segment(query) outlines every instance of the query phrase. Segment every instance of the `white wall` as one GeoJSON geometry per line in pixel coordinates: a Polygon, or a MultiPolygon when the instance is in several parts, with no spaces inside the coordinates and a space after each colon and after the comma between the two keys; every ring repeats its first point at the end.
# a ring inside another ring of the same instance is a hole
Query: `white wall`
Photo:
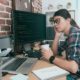
{"type": "Polygon", "coordinates": [[[75,19],[78,25],[80,25],[80,3],[79,5],[80,1],[80,0],[42,0],[42,11],[45,15],[46,12],[53,12],[51,11],[56,12],[54,11],[58,10],[58,6],[61,5],[63,6],[61,7],[69,10],[74,10],[75,12],[75,19]],[[67,3],[70,2],[71,3],[71,7],[69,8],[67,8],[67,3]],[[53,7],[48,7],[51,5],[53,7]],[[49,8],[49,9],[48,10],[48,8],[49,8]]]}
{"type": "Polygon", "coordinates": [[[80,27],[80,0],[76,0],[77,2],[76,14],[76,18],[75,19],[79,25],[80,27]]]}

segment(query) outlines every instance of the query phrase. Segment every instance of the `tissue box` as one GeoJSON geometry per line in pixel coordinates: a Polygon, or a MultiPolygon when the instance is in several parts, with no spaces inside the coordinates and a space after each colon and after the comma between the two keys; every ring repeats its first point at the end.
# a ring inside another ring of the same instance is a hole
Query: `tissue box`
{"type": "Polygon", "coordinates": [[[29,78],[27,75],[19,74],[16,75],[11,77],[11,80],[28,80],[29,78]]]}

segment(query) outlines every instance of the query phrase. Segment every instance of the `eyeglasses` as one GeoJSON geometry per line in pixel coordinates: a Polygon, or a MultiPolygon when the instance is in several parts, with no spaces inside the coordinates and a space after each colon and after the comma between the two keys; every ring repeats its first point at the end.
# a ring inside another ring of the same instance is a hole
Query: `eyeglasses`
{"type": "Polygon", "coordinates": [[[55,19],[54,22],[53,20],[54,24],[59,24],[60,22],[60,18],[55,19]]]}

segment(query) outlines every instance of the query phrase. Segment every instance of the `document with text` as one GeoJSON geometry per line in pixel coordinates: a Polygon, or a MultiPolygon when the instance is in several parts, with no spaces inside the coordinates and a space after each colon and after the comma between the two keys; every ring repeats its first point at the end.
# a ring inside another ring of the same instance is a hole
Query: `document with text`
{"type": "Polygon", "coordinates": [[[57,66],[54,66],[50,67],[40,69],[31,71],[40,79],[38,80],[53,80],[53,79],[61,76],[65,76],[69,74],[69,72],[57,66]]]}

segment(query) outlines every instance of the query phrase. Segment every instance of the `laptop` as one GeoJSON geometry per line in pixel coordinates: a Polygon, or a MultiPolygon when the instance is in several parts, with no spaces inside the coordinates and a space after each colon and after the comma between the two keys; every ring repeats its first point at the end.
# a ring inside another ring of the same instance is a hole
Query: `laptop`
{"type": "Polygon", "coordinates": [[[2,60],[2,66],[1,64],[0,69],[2,69],[2,72],[7,72],[13,74],[18,74],[19,73],[24,74],[28,74],[31,70],[33,66],[37,61],[39,59],[35,58],[20,58],[14,57],[16,58],[8,57],[3,57],[2,60]]]}

